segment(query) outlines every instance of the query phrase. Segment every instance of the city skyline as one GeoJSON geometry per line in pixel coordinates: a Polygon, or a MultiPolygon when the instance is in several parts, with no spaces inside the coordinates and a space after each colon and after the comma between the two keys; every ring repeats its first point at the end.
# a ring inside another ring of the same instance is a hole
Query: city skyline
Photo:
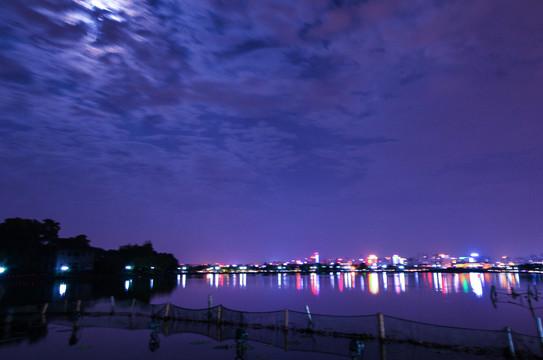
{"type": "Polygon", "coordinates": [[[459,1],[445,4],[401,1],[279,1],[271,3],[160,0],[136,2],[132,0],[38,0],[27,2],[9,1],[0,5],[0,199],[0,218],[54,219],[62,224],[61,237],[87,234],[93,245],[104,248],[152,241],[157,251],[173,253],[181,262],[262,262],[306,255],[308,249],[318,249],[321,254],[424,253],[426,249],[453,254],[476,252],[490,256],[540,254],[543,237],[543,121],[543,44],[542,1],[459,1]]]}

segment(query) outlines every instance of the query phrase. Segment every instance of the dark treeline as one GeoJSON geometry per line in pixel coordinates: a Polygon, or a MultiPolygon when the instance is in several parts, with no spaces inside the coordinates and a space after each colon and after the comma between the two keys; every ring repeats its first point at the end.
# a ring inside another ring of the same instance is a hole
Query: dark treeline
{"type": "MultiPolygon", "coordinates": [[[[64,238],[59,238],[60,224],[50,219],[46,219],[42,221],[18,218],[7,218],[0,226],[0,267],[4,268],[10,274],[42,273],[46,274],[58,272],[57,265],[57,258],[63,253],[77,254],[81,252],[92,253],[92,271],[85,271],[100,274],[121,274],[129,272],[136,274],[159,274],[174,273],[178,265],[178,261],[172,254],[155,252],[151,242],[146,242],[142,245],[125,245],[116,250],[106,250],[91,246],[90,241],[86,235],[64,238]]],[[[73,268],[68,273],[76,273],[73,268]]]]}

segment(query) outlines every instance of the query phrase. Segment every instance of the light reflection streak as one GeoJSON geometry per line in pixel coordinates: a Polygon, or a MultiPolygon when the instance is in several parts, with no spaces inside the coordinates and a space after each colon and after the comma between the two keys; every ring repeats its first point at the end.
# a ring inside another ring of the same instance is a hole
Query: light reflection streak
{"type": "Polygon", "coordinates": [[[150,280],[150,288],[152,291],[154,284],[154,280],[152,277],[150,280]]]}
{"type": "Polygon", "coordinates": [[[469,282],[466,274],[460,274],[462,286],[464,293],[468,293],[469,291],[469,282]]]}
{"type": "Polygon", "coordinates": [[[394,274],[394,286],[396,294],[399,294],[406,291],[405,275],[403,272],[398,274],[399,273],[394,274]]]}
{"type": "Polygon", "coordinates": [[[63,283],[60,284],[59,289],[59,295],[62,296],[60,297],[65,296],[67,289],[67,284],[63,282],[63,283]]]}
{"type": "Polygon", "coordinates": [[[310,276],[311,290],[314,295],[318,296],[320,292],[320,279],[318,275],[314,273],[313,272],[310,276]]]}
{"type": "Polygon", "coordinates": [[[483,284],[481,274],[471,273],[469,275],[469,279],[473,293],[478,297],[482,297],[483,295],[483,284]]]}
{"type": "Polygon", "coordinates": [[[455,293],[459,293],[459,277],[457,273],[453,274],[453,279],[454,289],[455,293]]]}
{"type": "Polygon", "coordinates": [[[368,278],[369,284],[370,293],[374,294],[375,295],[379,293],[379,278],[377,273],[370,273],[368,278]]]}
{"type": "Polygon", "coordinates": [[[241,275],[240,273],[240,277],[239,281],[241,288],[246,288],[247,280],[247,275],[246,273],[242,273],[241,275]]]}
{"type": "Polygon", "coordinates": [[[401,289],[399,281],[399,274],[394,274],[394,287],[396,295],[401,293],[401,289]]]}
{"type": "Polygon", "coordinates": [[[345,288],[350,289],[351,289],[351,282],[352,274],[350,273],[345,273],[344,278],[344,284],[345,288]]]}
{"type": "Polygon", "coordinates": [[[128,280],[126,280],[124,284],[125,290],[126,291],[128,291],[130,288],[132,284],[132,279],[128,280]]]}
{"type": "MultiPolygon", "coordinates": [[[[371,272],[367,273],[347,272],[339,272],[326,275],[320,275],[314,272],[309,274],[298,273],[294,274],[281,273],[264,278],[266,286],[299,291],[309,290],[314,296],[319,296],[321,291],[321,276],[326,290],[336,289],[340,292],[347,290],[355,290],[358,285],[363,293],[367,290],[371,294],[378,294],[380,290],[385,292],[389,290],[398,295],[405,293],[408,285],[414,286],[418,281],[417,287],[421,286],[446,295],[452,293],[459,294],[463,293],[472,294],[479,298],[483,296],[485,288],[493,284],[508,290],[512,287],[516,289],[521,285],[519,273],[506,273],[486,274],[474,272],[470,273],[452,273],[454,274],[435,272],[414,273],[402,272],[371,272]],[[329,281],[324,277],[328,275],[329,281]]],[[[205,275],[207,285],[214,288],[225,287],[247,288],[247,274],[243,273],[237,274],[219,274],[215,273],[205,275]]],[[[186,288],[188,274],[177,274],[177,283],[179,287],[186,288]]],[[[65,296],[67,287],[63,282],[58,289],[59,296],[65,296]]],[[[133,285],[131,279],[124,281],[124,287],[126,291],[130,291],[133,285]]],[[[154,289],[155,278],[149,278],[149,289],[154,289]]]]}

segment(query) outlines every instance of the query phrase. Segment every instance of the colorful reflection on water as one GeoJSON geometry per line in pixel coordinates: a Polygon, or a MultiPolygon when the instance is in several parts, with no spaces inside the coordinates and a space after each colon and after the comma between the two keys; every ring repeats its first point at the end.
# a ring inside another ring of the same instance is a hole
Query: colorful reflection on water
{"type": "MultiPolygon", "coordinates": [[[[526,292],[528,285],[543,289],[543,275],[511,273],[363,272],[340,272],[327,274],[308,273],[236,274],[177,275],[171,278],[158,278],[137,277],[117,279],[95,279],[91,283],[69,279],[37,282],[31,281],[0,283],[0,306],[25,305],[69,300],[108,299],[112,296],[119,300],[135,298],[152,303],[168,302],[185,308],[200,309],[208,306],[208,296],[212,295],[214,304],[221,304],[231,309],[247,311],[268,311],[286,309],[301,311],[308,305],[312,313],[334,315],[367,315],[379,312],[406,319],[451,326],[492,329],[503,329],[506,325],[524,333],[535,333],[531,312],[524,307],[507,304],[507,297],[495,309],[490,299],[490,290],[493,285],[502,293],[526,292]]],[[[543,317],[543,304],[541,299],[536,314],[543,317]]]]}
{"type": "MultiPolygon", "coordinates": [[[[476,297],[482,297],[484,293],[483,288],[493,285],[500,289],[508,290],[512,288],[519,288],[521,281],[518,273],[498,273],[494,274],[486,273],[451,273],[427,272],[423,273],[385,272],[378,273],[374,272],[366,273],[343,272],[320,275],[315,273],[307,274],[296,273],[296,274],[279,273],[271,275],[256,275],[264,278],[271,277],[275,280],[270,286],[280,289],[295,289],[299,291],[309,290],[314,296],[319,296],[321,289],[321,281],[328,282],[328,288],[339,292],[348,291],[358,291],[367,292],[376,295],[382,292],[392,292],[399,295],[408,291],[414,291],[419,288],[431,287],[436,292],[443,294],[473,293],[476,297]]],[[[244,273],[238,274],[206,274],[205,279],[209,287],[218,288],[226,287],[231,288],[247,288],[247,276],[254,276],[244,273]]],[[[177,285],[183,288],[187,287],[187,274],[177,275],[177,285]]],[[[131,280],[126,280],[125,286],[128,291],[131,280]]],[[[151,278],[151,289],[153,283],[151,278]]]]}

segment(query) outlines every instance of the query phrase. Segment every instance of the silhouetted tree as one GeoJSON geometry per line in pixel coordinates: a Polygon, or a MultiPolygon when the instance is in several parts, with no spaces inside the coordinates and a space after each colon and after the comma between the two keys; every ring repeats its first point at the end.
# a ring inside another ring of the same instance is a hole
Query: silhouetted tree
{"type": "Polygon", "coordinates": [[[125,266],[132,266],[130,272],[135,273],[143,274],[158,273],[172,273],[176,271],[178,265],[178,261],[172,254],[166,253],[157,253],[154,249],[151,241],[146,241],[143,245],[131,244],[121,246],[118,250],[110,250],[100,254],[97,268],[100,272],[113,273],[121,273],[126,272],[125,266]]]}
{"type": "Polygon", "coordinates": [[[9,218],[0,224],[0,264],[7,266],[14,272],[41,272],[46,271],[49,263],[50,252],[46,244],[50,241],[58,239],[59,224],[49,219],[45,219],[43,223],[37,220],[17,218],[9,218]]]}

